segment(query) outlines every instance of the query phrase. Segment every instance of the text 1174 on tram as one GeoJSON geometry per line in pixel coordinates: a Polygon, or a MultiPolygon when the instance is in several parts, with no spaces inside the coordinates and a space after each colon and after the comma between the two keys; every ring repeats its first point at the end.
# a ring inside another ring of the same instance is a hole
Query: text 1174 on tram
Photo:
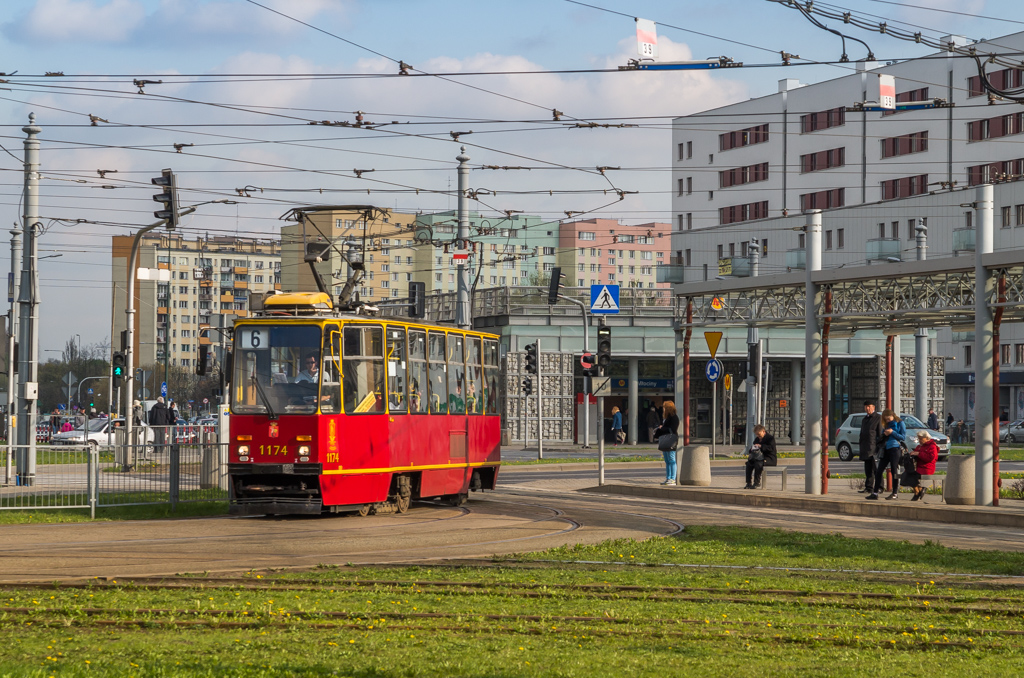
{"type": "Polygon", "coordinates": [[[500,462],[500,424],[498,412],[498,340],[497,336],[404,318],[384,318],[336,310],[328,293],[271,294],[263,302],[263,310],[235,322],[229,448],[230,512],[234,514],[318,514],[324,511],[405,512],[413,499],[438,499],[457,506],[465,501],[470,490],[494,489],[500,462]]]}

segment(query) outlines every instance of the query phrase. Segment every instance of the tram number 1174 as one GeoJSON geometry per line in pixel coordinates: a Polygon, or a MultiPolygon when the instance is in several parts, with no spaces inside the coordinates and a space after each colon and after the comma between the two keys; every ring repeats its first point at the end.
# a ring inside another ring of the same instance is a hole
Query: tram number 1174
{"type": "Polygon", "coordinates": [[[260,445],[259,449],[259,453],[266,456],[287,455],[288,453],[287,445],[260,445]]]}

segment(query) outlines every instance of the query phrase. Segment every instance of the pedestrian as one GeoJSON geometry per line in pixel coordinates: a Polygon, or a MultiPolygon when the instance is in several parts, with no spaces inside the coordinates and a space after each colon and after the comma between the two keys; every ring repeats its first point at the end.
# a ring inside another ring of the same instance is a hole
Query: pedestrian
{"type": "Polygon", "coordinates": [[[952,426],[955,420],[954,415],[950,412],[948,412],[945,422],[946,422],[947,433],[951,433],[952,426]]]}
{"type": "Polygon", "coordinates": [[[875,483],[872,493],[866,499],[871,500],[878,500],[878,490],[882,487],[882,479],[887,467],[892,473],[892,493],[885,498],[889,500],[898,499],[899,473],[899,464],[902,451],[901,444],[905,439],[906,427],[892,409],[885,409],[882,414],[884,429],[883,453],[876,470],[875,483]]]}
{"type": "Polygon", "coordinates": [[[664,401],[663,406],[664,418],[659,427],[653,431],[652,435],[658,442],[658,449],[662,451],[666,466],[666,478],[662,485],[676,485],[677,468],[676,457],[676,448],[678,444],[678,431],[679,421],[673,401],[664,401]]]}
{"type": "Polygon", "coordinates": [[[624,439],[625,435],[622,429],[622,414],[618,406],[613,406],[612,411],[612,424],[611,424],[614,443],[614,446],[618,446],[624,439]]]}
{"type": "Polygon", "coordinates": [[[653,443],[657,443],[658,439],[654,432],[661,426],[661,419],[658,414],[656,407],[652,404],[646,416],[646,421],[649,434],[649,442],[653,443]]]}
{"type": "Polygon", "coordinates": [[[879,456],[882,442],[884,438],[882,416],[876,412],[876,403],[871,400],[865,400],[864,405],[865,416],[862,421],[859,439],[859,458],[864,462],[865,476],[865,492],[870,495],[877,492],[874,483],[877,467],[877,460],[879,456]]]}
{"type": "Polygon", "coordinates": [[[929,429],[937,431],[939,426],[939,423],[937,415],[934,410],[934,408],[929,408],[929,412],[927,420],[927,425],[929,429]]]}
{"type": "Polygon", "coordinates": [[[935,465],[939,451],[937,445],[927,431],[919,431],[916,436],[919,443],[910,454],[914,459],[915,467],[913,471],[908,470],[904,472],[904,478],[900,480],[911,481],[904,484],[914,486],[914,495],[911,501],[921,500],[926,490],[920,483],[922,475],[933,475],[935,471],[935,465]]]}
{"type": "Polygon", "coordinates": [[[136,428],[142,426],[143,420],[143,412],[142,407],[139,400],[133,400],[133,424],[136,428]]]}
{"type": "Polygon", "coordinates": [[[755,489],[762,486],[763,467],[768,466],[777,466],[777,450],[775,438],[767,432],[765,426],[759,424],[754,426],[753,430],[755,437],[748,452],[748,458],[745,465],[746,479],[745,489],[755,489]]]}
{"type": "Polygon", "coordinates": [[[161,450],[166,442],[167,432],[167,428],[170,424],[170,413],[162,396],[157,398],[157,402],[150,408],[148,424],[153,428],[155,436],[154,444],[157,451],[161,450]]]}

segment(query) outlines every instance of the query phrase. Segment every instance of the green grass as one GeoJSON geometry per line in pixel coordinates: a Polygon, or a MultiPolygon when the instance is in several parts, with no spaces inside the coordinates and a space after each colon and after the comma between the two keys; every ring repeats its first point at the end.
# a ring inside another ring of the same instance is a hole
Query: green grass
{"type": "MultiPolygon", "coordinates": [[[[173,511],[168,503],[145,504],[130,506],[97,507],[95,521],[149,520],[220,515],[227,515],[228,501],[224,501],[195,501],[179,502],[173,511]]],[[[0,510],[0,525],[93,522],[88,509],[41,509],[0,510]]],[[[123,497],[122,501],[156,501],[160,499],[147,495],[123,497]]],[[[0,671],[0,678],[4,675],[0,671]]]]}
{"type": "MultiPolygon", "coordinates": [[[[1024,448],[1007,448],[1005,443],[1000,443],[1000,459],[1004,461],[1024,461],[1024,448]]],[[[950,454],[965,455],[972,455],[976,452],[973,446],[955,445],[951,447],[950,454]]]]}
{"type": "Polygon", "coordinates": [[[1024,660],[1021,637],[1004,633],[1021,629],[1024,589],[959,578],[841,572],[812,572],[608,565],[538,565],[535,560],[591,558],[715,564],[826,564],[839,568],[887,569],[894,563],[984,571],[998,568],[1003,556],[896,542],[868,541],[750,529],[705,527],[688,529],[685,535],[639,542],[621,541],[544,552],[507,560],[496,567],[323,567],[309,572],[249,573],[246,586],[195,577],[176,580],[176,588],[144,588],[123,580],[82,588],[4,586],[0,594],[0,676],[117,676],[350,676],[376,678],[548,676],[562,678],[601,676],[862,676],[879,670],[898,675],[961,676],[1015,676],[1024,660]]]}

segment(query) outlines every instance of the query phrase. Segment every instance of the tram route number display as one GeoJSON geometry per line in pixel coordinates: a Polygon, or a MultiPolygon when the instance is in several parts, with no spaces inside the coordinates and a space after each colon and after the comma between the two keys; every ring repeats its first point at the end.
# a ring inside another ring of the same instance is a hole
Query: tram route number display
{"type": "Polygon", "coordinates": [[[247,328],[239,331],[239,344],[240,348],[248,350],[265,350],[270,348],[269,339],[269,328],[247,328]]]}

